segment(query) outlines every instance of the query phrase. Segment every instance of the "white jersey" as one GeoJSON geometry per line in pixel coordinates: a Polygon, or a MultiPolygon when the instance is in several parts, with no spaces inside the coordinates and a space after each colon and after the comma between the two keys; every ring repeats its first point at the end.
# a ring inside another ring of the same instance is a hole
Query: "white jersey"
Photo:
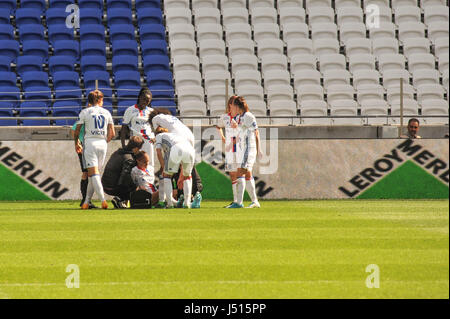
{"type": "Polygon", "coordinates": [[[155,145],[156,149],[161,149],[166,153],[164,154],[169,154],[172,147],[177,144],[186,144],[188,141],[182,137],[174,133],[161,133],[156,136],[156,141],[155,145]]]}
{"type": "Polygon", "coordinates": [[[225,152],[236,152],[236,139],[238,135],[239,131],[239,129],[237,128],[233,128],[232,125],[233,119],[236,123],[238,122],[238,118],[239,116],[237,115],[233,118],[230,113],[228,113],[220,116],[218,123],[218,127],[224,128],[225,130],[225,152]]]}
{"type": "Polygon", "coordinates": [[[242,148],[256,148],[256,144],[255,131],[258,127],[255,116],[251,112],[246,112],[238,117],[238,126],[239,130],[238,139],[240,143],[242,148]]]}
{"type": "Polygon", "coordinates": [[[152,194],[156,192],[156,190],[153,184],[154,180],[154,175],[146,169],[140,169],[140,168],[136,166],[132,169],[131,173],[131,177],[133,181],[138,187],[143,188],[148,192],[152,194]]]}
{"type": "Polygon", "coordinates": [[[176,117],[171,115],[163,114],[158,114],[153,118],[152,123],[155,130],[159,126],[166,129],[171,133],[176,134],[185,139],[187,139],[194,147],[194,136],[191,130],[185,125],[176,117]]]}
{"type": "Polygon", "coordinates": [[[154,134],[152,130],[151,126],[148,120],[149,115],[154,109],[147,107],[145,109],[141,110],[135,105],[127,108],[124,114],[122,123],[130,128],[130,136],[134,136],[136,135],[141,136],[144,140],[148,141],[152,138],[154,138],[154,134]]]}
{"type": "Polygon", "coordinates": [[[113,120],[110,112],[107,110],[99,106],[92,106],[82,110],[77,121],[77,125],[80,124],[84,124],[85,130],[84,136],[85,140],[90,139],[107,139],[108,124],[113,124],[113,120]]]}

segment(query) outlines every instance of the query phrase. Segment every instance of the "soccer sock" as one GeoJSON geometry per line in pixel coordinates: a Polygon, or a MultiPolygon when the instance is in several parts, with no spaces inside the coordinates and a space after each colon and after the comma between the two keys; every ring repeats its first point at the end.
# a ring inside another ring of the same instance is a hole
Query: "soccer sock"
{"type": "Polygon", "coordinates": [[[245,177],[239,177],[237,180],[237,204],[241,205],[243,204],[243,200],[245,188],[245,177]]]}
{"type": "Polygon", "coordinates": [[[236,203],[237,201],[237,181],[233,181],[232,184],[233,198],[233,202],[236,203]]]}
{"type": "Polygon", "coordinates": [[[190,207],[191,203],[192,185],[192,178],[190,175],[189,177],[185,179],[183,183],[184,199],[185,205],[188,207],[190,207]]]}
{"type": "Polygon", "coordinates": [[[80,189],[82,196],[82,201],[83,203],[86,198],[87,194],[88,182],[88,178],[84,179],[81,179],[80,184],[80,189]]]}
{"type": "Polygon", "coordinates": [[[86,197],[84,203],[85,204],[89,204],[91,201],[95,190],[93,184],[91,177],[88,178],[88,183],[86,197]]]}
{"type": "Polygon", "coordinates": [[[249,194],[250,197],[252,202],[257,202],[258,200],[256,195],[255,182],[253,176],[249,179],[246,179],[246,189],[249,194]]]}
{"type": "Polygon", "coordinates": [[[173,202],[170,200],[172,197],[173,188],[172,186],[171,179],[169,178],[164,178],[164,188],[165,198],[166,196],[168,206],[171,207],[173,206],[173,202]]]}
{"type": "Polygon", "coordinates": [[[91,176],[91,180],[95,191],[97,195],[98,195],[101,202],[105,201],[105,196],[99,173],[91,176]]]}
{"type": "Polygon", "coordinates": [[[164,180],[165,179],[161,178],[159,180],[159,201],[161,202],[165,201],[165,197],[164,184],[164,180]]]}

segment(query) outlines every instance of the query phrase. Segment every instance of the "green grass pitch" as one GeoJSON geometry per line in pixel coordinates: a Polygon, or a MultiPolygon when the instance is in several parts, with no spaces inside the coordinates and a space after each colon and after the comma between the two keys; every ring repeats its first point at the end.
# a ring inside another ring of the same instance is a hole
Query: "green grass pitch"
{"type": "Polygon", "coordinates": [[[413,201],[328,200],[324,201],[262,201],[262,209],[222,209],[227,202],[205,201],[201,209],[145,210],[98,210],[80,211],[77,202],[0,202],[0,298],[181,298],[185,299],[278,298],[292,299],[313,298],[449,298],[449,200],[413,201]],[[65,270],[70,263],[79,267],[80,288],[66,288],[66,278],[72,274],[65,270]],[[379,271],[380,288],[367,288],[365,279],[372,274],[365,269],[370,264],[377,264],[379,271]]]}

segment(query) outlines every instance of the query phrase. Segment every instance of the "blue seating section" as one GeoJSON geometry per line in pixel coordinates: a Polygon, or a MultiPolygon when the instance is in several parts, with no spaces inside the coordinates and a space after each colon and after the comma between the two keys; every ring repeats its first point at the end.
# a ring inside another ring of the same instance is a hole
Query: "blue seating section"
{"type": "Polygon", "coordinates": [[[38,120],[33,118],[16,121],[13,116],[40,117],[52,116],[76,117],[86,102],[87,95],[97,84],[104,94],[104,107],[116,115],[123,115],[126,108],[135,103],[140,89],[145,86],[149,87],[153,94],[152,107],[166,107],[176,115],[172,74],[170,70],[166,37],[160,0],[135,0],[135,5],[129,0],[21,0],[19,7],[16,0],[2,0],[0,11],[0,117],[13,117],[11,120],[0,120],[0,126],[9,125],[71,125],[76,120],[38,120]],[[80,29],[67,28],[66,19],[75,12],[65,9],[70,5],[79,5],[80,29]]]}

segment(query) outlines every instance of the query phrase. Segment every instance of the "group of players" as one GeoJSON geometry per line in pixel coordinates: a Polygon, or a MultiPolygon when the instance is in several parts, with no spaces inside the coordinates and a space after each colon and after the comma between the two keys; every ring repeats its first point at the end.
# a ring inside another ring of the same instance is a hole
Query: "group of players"
{"type": "MultiPolygon", "coordinates": [[[[195,159],[194,136],[191,130],[176,117],[161,109],[151,109],[152,94],[148,88],[143,88],[139,93],[137,103],[125,110],[120,135],[123,150],[128,149],[136,164],[131,170],[130,176],[137,190],[149,192],[154,207],[165,208],[181,207],[186,208],[200,208],[201,196],[198,191],[192,197],[192,174],[195,169],[195,159]],[[176,183],[183,191],[181,202],[174,199],[172,179],[175,173],[179,175],[176,183]],[[154,164],[155,150],[161,169],[155,173],[154,164]],[[159,189],[155,189],[155,175],[159,177],[159,189]],[[128,135],[130,140],[126,146],[128,135]]],[[[250,195],[251,203],[247,208],[256,208],[260,207],[256,194],[255,184],[252,174],[253,165],[260,154],[260,143],[257,123],[244,98],[239,96],[231,96],[228,101],[225,114],[221,116],[216,126],[220,133],[225,146],[225,167],[231,178],[233,193],[233,202],[226,208],[242,208],[245,188],[250,195]]],[[[81,208],[86,209],[95,207],[91,202],[94,192],[99,196],[103,210],[108,208],[100,172],[106,158],[107,144],[116,136],[111,112],[103,108],[103,93],[99,90],[94,90],[88,94],[88,107],[82,110],[73,128],[74,132],[75,150],[79,155],[83,173],[80,187],[83,197],[81,208]]],[[[117,203],[113,202],[116,208],[117,203]]]]}

